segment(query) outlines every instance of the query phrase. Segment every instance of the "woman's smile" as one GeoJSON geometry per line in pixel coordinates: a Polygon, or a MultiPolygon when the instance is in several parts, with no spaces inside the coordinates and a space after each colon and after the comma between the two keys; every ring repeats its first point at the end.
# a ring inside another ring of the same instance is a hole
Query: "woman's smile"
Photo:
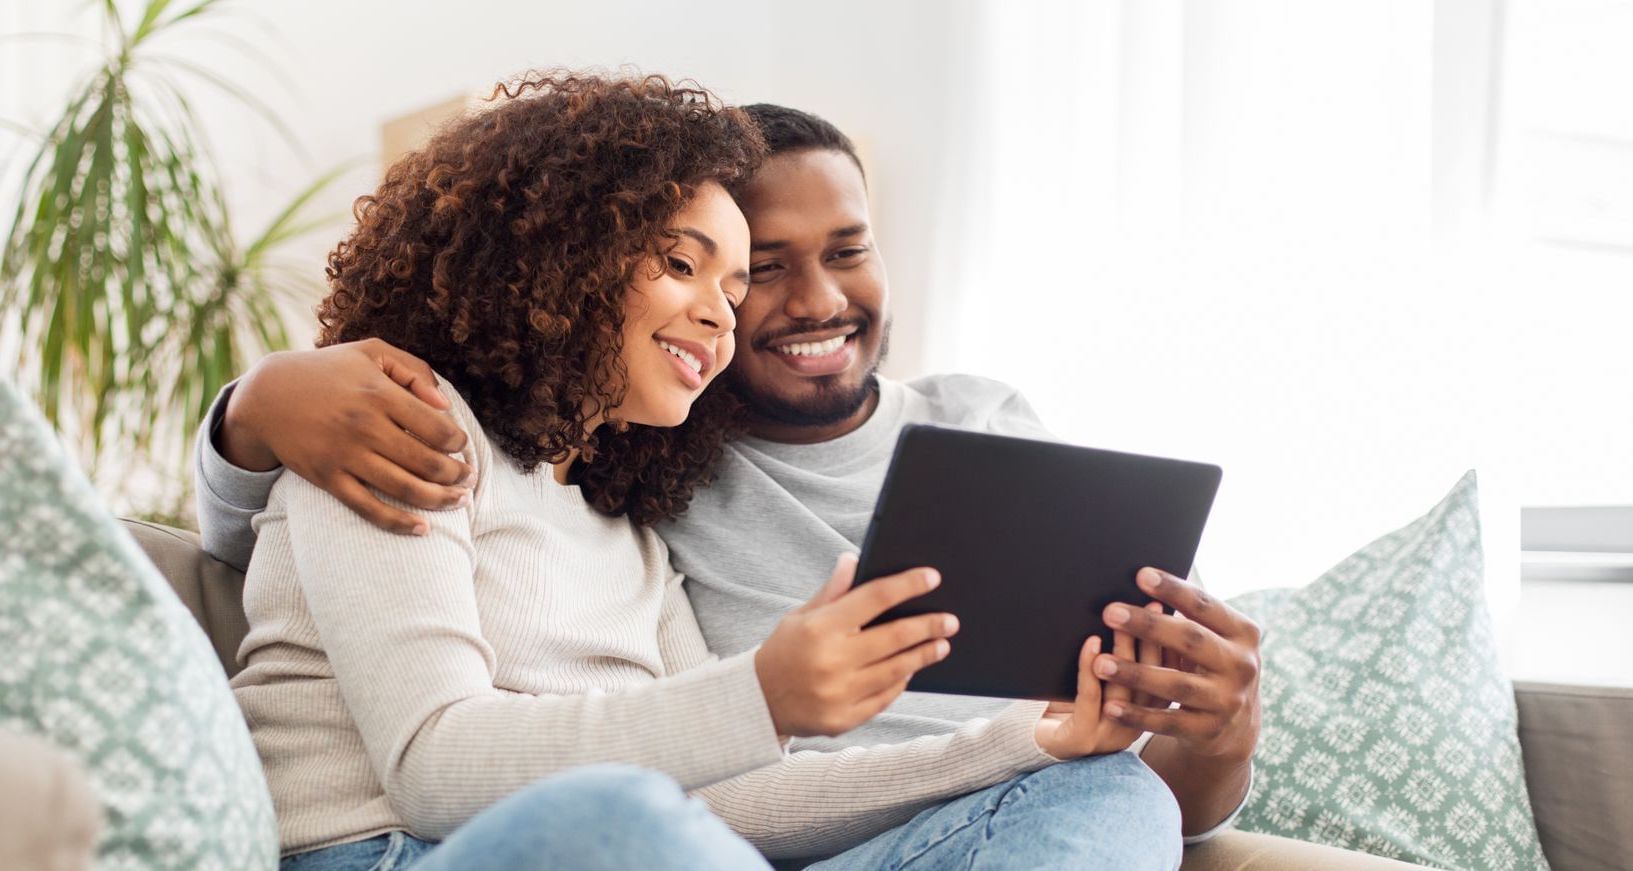
{"type": "Polygon", "coordinates": [[[656,337],[657,345],[666,355],[684,383],[692,390],[700,390],[713,373],[713,354],[704,346],[693,342],[663,337],[656,337]]]}

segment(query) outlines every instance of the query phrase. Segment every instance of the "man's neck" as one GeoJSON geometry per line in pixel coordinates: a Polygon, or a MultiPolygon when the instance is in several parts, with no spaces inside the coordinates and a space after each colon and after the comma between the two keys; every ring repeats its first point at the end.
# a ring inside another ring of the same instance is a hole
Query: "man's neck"
{"type": "Polygon", "coordinates": [[[867,422],[875,412],[879,404],[880,390],[870,390],[867,398],[853,414],[836,423],[819,425],[800,425],[777,422],[751,415],[748,422],[748,433],[752,436],[773,442],[788,444],[814,444],[833,440],[855,431],[867,422]]]}

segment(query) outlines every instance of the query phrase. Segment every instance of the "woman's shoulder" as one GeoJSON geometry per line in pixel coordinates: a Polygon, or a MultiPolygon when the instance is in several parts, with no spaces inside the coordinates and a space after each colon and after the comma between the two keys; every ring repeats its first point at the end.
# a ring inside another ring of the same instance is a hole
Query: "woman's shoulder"
{"type": "Polygon", "coordinates": [[[481,475],[485,469],[494,463],[492,445],[479,420],[466,400],[450,380],[439,372],[435,372],[437,391],[449,401],[448,416],[467,436],[465,447],[458,453],[460,459],[469,464],[481,475]]]}

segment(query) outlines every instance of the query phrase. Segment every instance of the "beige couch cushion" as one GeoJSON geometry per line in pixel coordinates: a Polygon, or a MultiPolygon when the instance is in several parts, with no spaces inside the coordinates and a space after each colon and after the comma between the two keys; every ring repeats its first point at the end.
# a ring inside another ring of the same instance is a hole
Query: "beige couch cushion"
{"type": "Polygon", "coordinates": [[[67,753],[40,737],[0,731],[0,868],[45,871],[79,871],[91,868],[102,823],[102,811],[92,792],[84,768],[67,753]]]}
{"type": "Polygon", "coordinates": [[[1180,871],[1309,871],[1316,868],[1325,871],[1406,871],[1423,867],[1368,854],[1276,836],[1231,830],[1224,832],[1206,842],[1186,848],[1180,871]]]}
{"type": "Polygon", "coordinates": [[[1553,868],[1580,871],[1626,869],[1633,854],[1633,724],[1633,688],[1585,687],[1521,682],[1516,685],[1520,735],[1528,785],[1544,850],[1553,868]]]}
{"type": "Polygon", "coordinates": [[[207,555],[201,548],[197,534],[133,519],[122,519],[123,524],[204,629],[229,678],[238,672],[237,652],[248,629],[242,603],[243,575],[230,566],[207,555]]]}

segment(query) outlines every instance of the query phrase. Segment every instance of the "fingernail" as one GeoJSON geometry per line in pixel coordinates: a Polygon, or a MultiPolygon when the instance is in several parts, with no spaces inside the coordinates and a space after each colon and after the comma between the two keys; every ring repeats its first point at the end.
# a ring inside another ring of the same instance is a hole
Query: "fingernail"
{"type": "Polygon", "coordinates": [[[1120,717],[1124,714],[1124,709],[1122,705],[1113,701],[1112,703],[1107,703],[1104,709],[1107,716],[1115,718],[1120,717]]]}
{"type": "Polygon", "coordinates": [[[944,639],[938,639],[936,642],[936,654],[938,659],[946,657],[950,652],[950,643],[944,639]]]}
{"type": "Polygon", "coordinates": [[[1114,605],[1109,608],[1106,614],[1106,623],[1111,626],[1116,627],[1124,625],[1128,620],[1130,615],[1127,609],[1120,605],[1114,605]]]}
{"type": "Polygon", "coordinates": [[[944,634],[949,635],[956,633],[959,627],[959,621],[954,615],[947,615],[943,620],[943,628],[944,634]]]}
{"type": "Polygon", "coordinates": [[[1145,568],[1140,571],[1137,576],[1137,583],[1144,590],[1148,592],[1153,592],[1159,585],[1161,580],[1159,572],[1152,568],[1145,568]]]}
{"type": "Polygon", "coordinates": [[[1147,610],[1153,613],[1161,613],[1163,609],[1163,606],[1161,602],[1154,601],[1144,606],[1147,610]]]}
{"type": "Polygon", "coordinates": [[[468,488],[474,486],[477,477],[474,469],[467,472],[465,476],[461,478],[457,485],[468,488]]]}
{"type": "Polygon", "coordinates": [[[1114,675],[1118,672],[1118,667],[1115,661],[1111,659],[1104,659],[1097,662],[1097,669],[1100,675],[1104,677],[1109,677],[1114,675]]]}
{"type": "Polygon", "coordinates": [[[927,589],[933,589],[939,586],[941,579],[940,573],[933,569],[927,569],[925,573],[925,581],[927,589]]]}
{"type": "Polygon", "coordinates": [[[417,536],[423,536],[428,534],[428,524],[421,522],[415,524],[412,528],[411,533],[417,536]]]}
{"type": "Polygon", "coordinates": [[[466,491],[459,496],[455,503],[456,507],[469,507],[472,503],[472,496],[470,492],[466,491]]]}
{"type": "Polygon", "coordinates": [[[1102,648],[1102,639],[1097,635],[1092,637],[1089,641],[1090,650],[1092,654],[1099,654],[1102,648]]]}

